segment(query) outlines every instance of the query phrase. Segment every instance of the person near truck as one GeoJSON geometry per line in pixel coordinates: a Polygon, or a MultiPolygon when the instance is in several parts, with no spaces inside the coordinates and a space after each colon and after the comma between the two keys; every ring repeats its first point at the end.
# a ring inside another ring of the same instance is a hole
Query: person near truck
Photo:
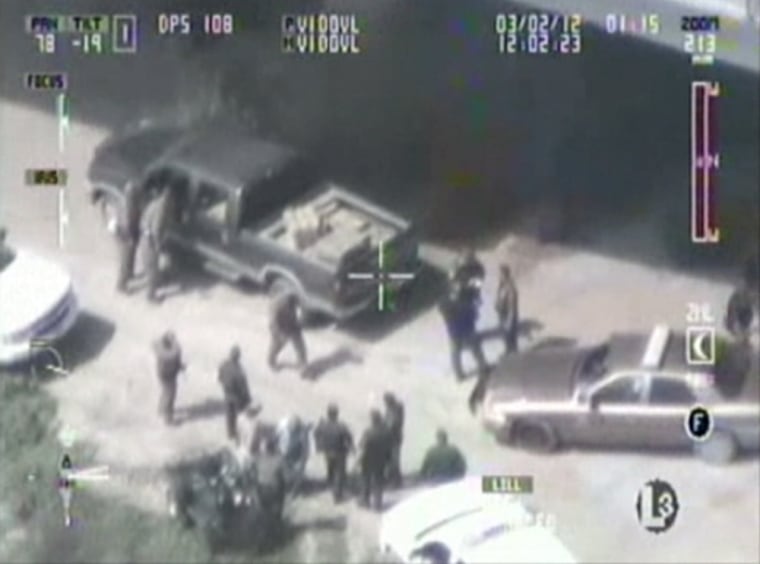
{"type": "Polygon", "coordinates": [[[335,503],[340,503],[343,498],[346,476],[347,457],[354,451],[354,441],[353,436],[347,425],[339,419],[339,410],[336,404],[331,403],[327,409],[327,417],[320,420],[314,432],[315,442],[317,450],[323,454],[325,459],[327,483],[331,490],[335,503]]]}
{"type": "Polygon", "coordinates": [[[465,350],[470,350],[477,364],[479,375],[482,376],[487,373],[488,367],[479,337],[476,331],[479,301],[478,290],[468,286],[455,288],[445,296],[438,306],[444,319],[449,339],[452,368],[458,380],[463,380],[465,376],[462,363],[462,356],[465,350]]]}
{"type": "Polygon", "coordinates": [[[177,391],[177,382],[179,373],[185,369],[181,349],[173,332],[167,331],[153,346],[157,364],[157,373],[161,391],[158,411],[168,426],[174,424],[174,407],[177,391]]]}
{"type": "Polygon", "coordinates": [[[116,233],[119,252],[119,267],[117,283],[117,290],[122,293],[129,293],[128,284],[134,275],[136,254],[140,236],[140,196],[138,186],[135,182],[128,181],[124,189],[124,202],[116,227],[116,233]]]}
{"type": "Polygon", "coordinates": [[[236,344],[231,349],[228,357],[220,366],[218,378],[223,390],[225,406],[227,435],[230,440],[238,442],[239,438],[237,423],[238,415],[252,403],[247,378],[240,362],[241,351],[236,344]]]}
{"type": "Polygon", "coordinates": [[[141,218],[141,230],[148,290],[148,299],[155,303],[160,301],[158,294],[161,273],[160,268],[160,259],[165,247],[166,232],[170,192],[169,186],[164,186],[159,193],[146,207],[141,218]]]}
{"type": "Polygon", "coordinates": [[[292,343],[296,352],[300,372],[303,377],[307,376],[307,355],[301,323],[298,313],[298,300],[296,295],[290,292],[282,292],[273,298],[270,311],[270,345],[268,357],[268,363],[271,369],[276,372],[279,368],[278,357],[281,351],[288,343],[292,343]]]}

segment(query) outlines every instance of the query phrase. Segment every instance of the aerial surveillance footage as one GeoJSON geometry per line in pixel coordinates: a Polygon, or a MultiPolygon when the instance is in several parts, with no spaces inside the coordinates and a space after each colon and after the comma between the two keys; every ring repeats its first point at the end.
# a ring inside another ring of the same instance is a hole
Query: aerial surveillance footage
{"type": "Polygon", "coordinates": [[[428,563],[443,564],[586,562],[760,563],[760,4],[750,0],[0,0],[0,562],[428,563]]]}

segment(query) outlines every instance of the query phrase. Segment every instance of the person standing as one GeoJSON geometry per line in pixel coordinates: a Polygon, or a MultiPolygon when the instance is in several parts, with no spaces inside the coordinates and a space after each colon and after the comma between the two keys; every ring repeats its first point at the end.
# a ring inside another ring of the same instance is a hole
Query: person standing
{"type": "Polygon", "coordinates": [[[455,261],[454,266],[450,274],[450,280],[452,284],[460,288],[467,286],[479,289],[481,287],[486,275],[485,267],[477,256],[474,248],[468,247],[459,255],[455,261]]]}
{"type": "Polygon", "coordinates": [[[449,339],[452,368],[458,380],[463,380],[465,376],[462,364],[462,355],[465,350],[469,350],[477,363],[479,375],[482,377],[489,370],[476,329],[479,302],[476,290],[466,287],[457,289],[453,292],[445,296],[439,307],[445,322],[449,339]]]}
{"type": "Polygon", "coordinates": [[[284,458],[279,451],[279,446],[276,437],[270,437],[266,440],[264,451],[256,455],[255,460],[258,490],[262,505],[266,509],[268,514],[279,517],[282,513],[284,503],[286,486],[286,474],[284,458]]]}
{"type": "Polygon", "coordinates": [[[116,228],[116,232],[119,251],[119,269],[117,283],[117,291],[124,293],[128,293],[128,285],[134,274],[135,260],[140,234],[140,196],[137,183],[128,181],[124,189],[124,202],[116,228]]]}
{"type": "Polygon", "coordinates": [[[236,345],[231,348],[228,358],[221,365],[219,370],[218,379],[223,389],[226,415],[226,428],[228,438],[236,442],[239,440],[237,421],[238,414],[250,405],[251,397],[246,375],[240,363],[240,348],[236,345]]]}
{"type": "Polygon", "coordinates": [[[518,293],[517,288],[511,273],[511,270],[507,264],[500,265],[500,273],[495,302],[495,308],[504,339],[506,352],[511,353],[516,352],[518,348],[518,328],[519,324],[518,293]]]}
{"type": "Polygon", "coordinates": [[[161,273],[160,268],[160,260],[164,247],[168,214],[170,188],[166,185],[153,200],[148,204],[141,217],[141,226],[148,291],[148,299],[154,303],[160,301],[158,294],[161,273]]]}
{"type": "Polygon", "coordinates": [[[405,415],[405,411],[403,403],[391,392],[384,393],[385,415],[385,424],[388,430],[390,445],[389,459],[387,467],[387,476],[388,484],[395,487],[400,488],[403,482],[401,469],[400,458],[403,439],[403,430],[405,415]]]}
{"type": "Polygon", "coordinates": [[[436,444],[428,449],[425,455],[420,472],[420,478],[425,481],[435,483],[441,483],[458,479],[462,477],[466,474],[467,467],[465,459],[461,452],[456,446],[449,444],[447,434],[445,430],[439,429],[436,435],[436,444]]]}
{"type": "Polygon", "coordinates": [[[370,415],[370,426],[364,433],[360,442],[360,450],[359,463],[361,471],[363,487],[362,491],[361,504],[368,507],[372,501],[372,507],[377,511],[382,510],[386,468],[390,452],[388,432],[383,422],[381,413],[374,408],[370,415]]]}
{"type": "Polygon", "coordinates": [[[157,373],[161,389],[158,411],[168,426],[174,424],[174,406],[177,390],[177,381],[179,373],[185,369],[182,357],[182,351],[173,332],[167,331],[154,345],[154,352],[157,363],[157,373]]]}
{"type": "Polygon", "coordinates": [[[732,292],[726,308],[725,323],[726,328],[737,340],[741,341],[748,340],[754,317],[755,301],[753,295],[753,290],[744,282],[732,292]]]}
{"type": "Polygon", "coordinates": [[[331,403],[327,409],[327,417],[320,420],[314,432],[315,442],[317,450],[323,454],[325,458],[327,482],[332,491],[334,502],[339,504],[342,500],[345,486],[347,458],[354,450],[354,442],[352,433],[344,422],[339,420],[339,411],[337,405],[331,403]]]}
{"type": "Polygon", "coordinates": [[[304,378],[307,374],[307,353],[298,312],[298,300],[295,294],[289,292],[280,294],[274,297],[270,311],[270,336],[271,340],[268,357],[268,363],[273,372],[278,370],[277,358],[281,351],[291,341],[297,354],[300,373],[304,378]]]}

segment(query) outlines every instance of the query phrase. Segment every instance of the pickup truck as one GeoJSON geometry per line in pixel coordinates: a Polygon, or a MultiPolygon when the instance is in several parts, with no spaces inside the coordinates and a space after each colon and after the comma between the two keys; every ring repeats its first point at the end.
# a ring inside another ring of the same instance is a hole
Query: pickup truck
{"type": "Polygon", "coordinates": [[[145,198],[155,186],[167,187],[173,192],[174,212],[168,231],[169,250],[181,250],[200,259],[206,269],[231,282],[249,281],[275,292],[293,292],[306,312],[323,314],[337,320],[346,320],[378,301],[378,294],[398,291],[408,286],[419,269],[418,246],[411,223],[395,214],[320,177],[306,159],[288,147],[254,137],[239,129],[209,125],[190,129],[152,126],[141,127],[105,141],[97,148],[88,172],[92,200],[101,210],[106,223],[112,231],[120,214],[124,214],[124,187],[129,181],[137,184],[145,198]],[[405,275],[386,276],[391,270],[405,275]]]}

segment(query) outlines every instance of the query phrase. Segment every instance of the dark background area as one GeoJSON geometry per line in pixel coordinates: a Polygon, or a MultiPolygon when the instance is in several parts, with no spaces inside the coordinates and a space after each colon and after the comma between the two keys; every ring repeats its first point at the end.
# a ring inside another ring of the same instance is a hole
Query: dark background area
{"type": "Polygon", "coordinates": [[[248,116],[264,134],[295,144],[320,159],[331,176],[419,220],[427,237],[446,242],[495,240],[507,230],[529,232],[636,260],[654,261],[653,245],[686,268],[733,264],[752,251],[758,240],[759,137],[758,76],[723,66],[691,68],[685,55],[640,40],[584,28],[582,56],[504,56],[497,53],[494,14],[519,9],[508,1],[418,0],[414,2],[365,0],[239,0],[139,2],[70,1],[65,3],[4,1],[0,5],[1,97],[54,110],[48,94],[23,91],[21,76],[27,70],[65,70],[69,75],[73,119],[114,129],[143,117],[182,118],[217,112],[248,116]],[[720,118],[721,165],[719,195],[723,244],[709,248],[688,244],[690,84],[697,77],[721,82],[720,118]],[[83,55],[62,47],[58,55],[36,55],[34,38],[23,33],[23,15],[30,13],[78,13],[137,13],[140,21],[140,49],[136,55],[83,55]],[[363,54],[351,56],[299,56],[280,53],[280,15],[321,10],[358,15],[363,54]],[[157,12],[190,12],[198,23],[204,12],[234,12],[237,29],[233,37],[157,37],[154,32],[157,12]]]}

